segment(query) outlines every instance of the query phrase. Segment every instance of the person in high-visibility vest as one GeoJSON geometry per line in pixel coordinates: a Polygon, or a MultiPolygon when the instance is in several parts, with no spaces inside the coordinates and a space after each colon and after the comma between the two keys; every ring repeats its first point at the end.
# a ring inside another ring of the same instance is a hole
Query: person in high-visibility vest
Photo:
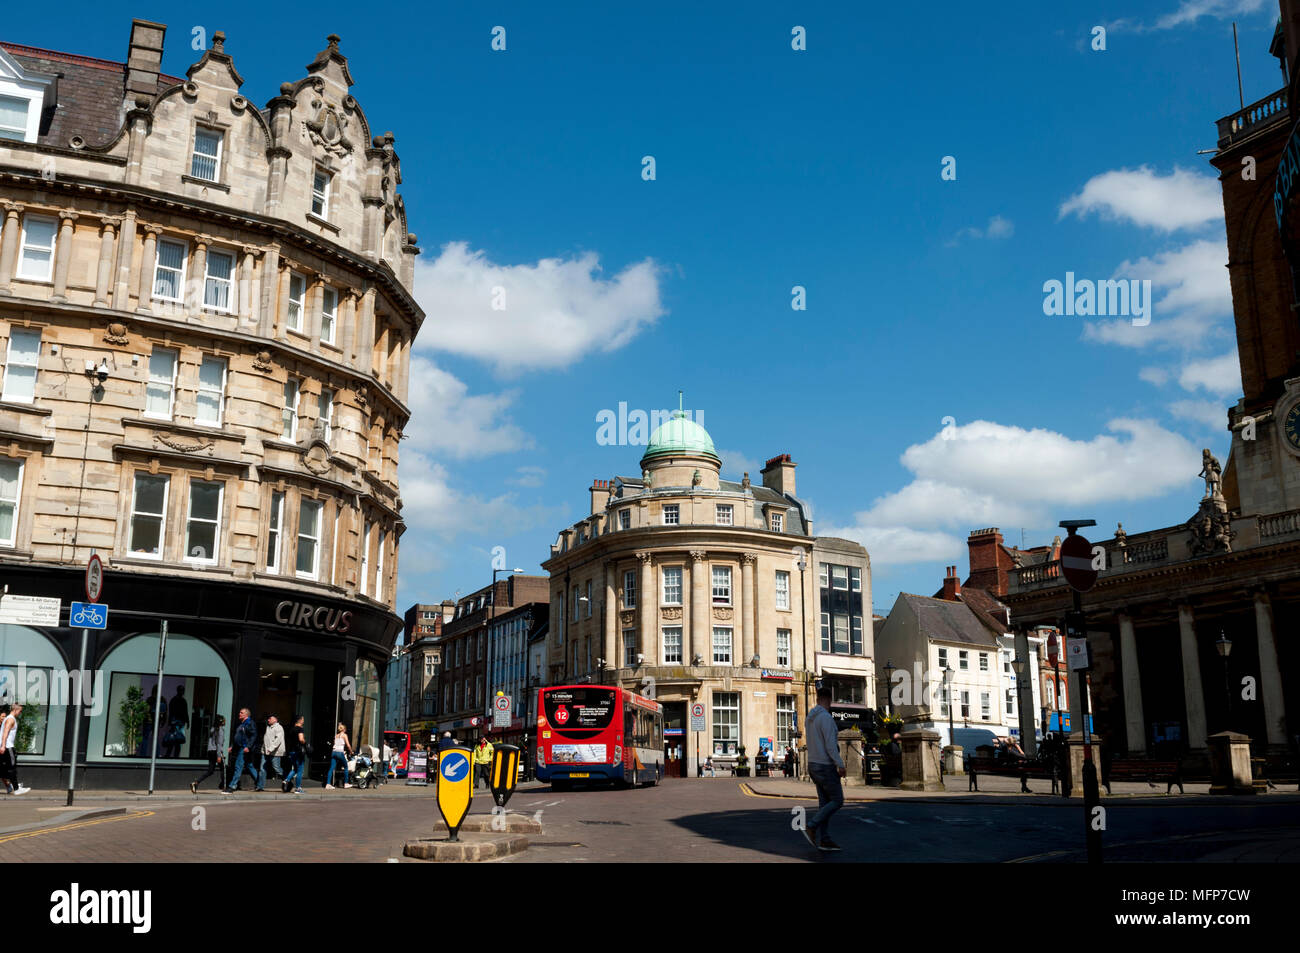
{"type": "Polygon", "coordinates": [[[473,761],[475,769],[475,789],[480,779],[484,782],[485,786],[491,787],[489,774],[493,756],[494,747],[484,735],[473,753],[473,761]]]}

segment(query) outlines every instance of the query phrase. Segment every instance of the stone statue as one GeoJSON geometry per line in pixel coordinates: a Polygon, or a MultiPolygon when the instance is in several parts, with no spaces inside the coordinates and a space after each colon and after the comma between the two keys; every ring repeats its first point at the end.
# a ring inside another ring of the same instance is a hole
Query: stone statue
{"type": "Polygon", "coordinates": [[[702,477],[699,469],[696,469],[693,474],[692,479],[692,486],[696,487],[702,485],[702,477]]]}
{"type": "Polygon", "coordinates": [[[742,490],[749,491],[751,487],[751,483],[748,471],[744,471],[743,478],[741,484],[742,490]]]}
{"type": "Polygon", "coordinates": [[[652,477],[650,471],[647,469],[643,469],[643,484],[646,489],[650,489],[652,485],[652,477]]]}
{"type": "Polygon", "coordinates": [[[1125,548],[1127,545],[1127,534],[1122,527],[1122,523],[1117,523],[1117,529],[1114,535],[1115,543],[1118,548],[1125,548]]]}
{"type": "Polygon", "coordinates": [[[1199,475],[1205,479],[1206,489],[1203,500],[1212,500],[1216,501],[1223,500],[1222,491],[1222,473],[1220,463],[1207,447],[1203,452],[1203,466],[1199,475]]]}

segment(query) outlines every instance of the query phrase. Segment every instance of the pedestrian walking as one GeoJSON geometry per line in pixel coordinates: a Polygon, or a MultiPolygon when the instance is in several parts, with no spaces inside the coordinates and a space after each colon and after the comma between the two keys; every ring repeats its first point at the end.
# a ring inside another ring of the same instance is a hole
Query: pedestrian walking
{"type": "Polygon", "coordinates": [[[259,792],[264,791],[269,769],[276,777],[283,777],[283,772],[281,766],[281,758],[285,752],[285,737],[283,728],[279,723],[276,714],[271,714],[267,720],[267,725],[262,744],[263,760],[257,776],[258,780],[255,790],[259,792]]]}
{"type": "Polygon", "coordinates": [[[829,686],[817,690],[817,704],[809,711],[806,721],[808,740],[808,770],[817,790],[819,806],[802,833],[811,845],[823,851],[837,851],[841,849],[829,836],[829,820],[843,806],[844,800],[841,780],[846,774],[846,768],[838,750],[838,729],[828,710],[833,697],[829,686]]]}
{"type": "Polygon", "coordinates": [[[221,715],[217,715],[214,723],[209,732],[207,745],[208,769],[206,773],[194,781],[190,785],[192,793],[197,793],[198,786],[221,768],[221,772],[218,776],[218,788],[224,787],[225,718],[221,715]]]}
{"type": "Polygon", "coordinates": [[[298,714],[289,733],[288,748],[290,760],[290,770],[282,785],[282,789],[286,794],[290,791],[297,795],[302,793],[302,786],[305,775],[305,769],[311,750],[306,738],[304,725],[305,716],[298,714]]]}
{"type": "Polygon", "coordinates": [[[18,722],[24,706],[20,703],[5,707],[9,708],[0,720],[0,766],[3,770],[7,793],[14,795],[20,795],[30,792],[30,788],[22,786],[18,778],[16,749],[18,730],[18,722]]]}
{"type": "Polygon", "coordinates": [[[475,771],[474,786],[477,790],[480,778],[486,786],[490,787],[489,773],[492,760],[493,746],[488,740],[486,736],[480,739],[479,745],[474,749],[473,760],[475,771]]]}
{"type": "Polygon", "coordinates": [[[336,767],[342,765],[344,780],[344,788],[350,788],[349,777],[348,760],[352,752],[344,724],[340,722],[337,726],[337,730],[333,743],[330,766],[325,785],[325,789],[330,790],[334,789],[333,780],[336,767]]]}
{"type": "Polygon", "coordinates": [[[226,793],[235,793],[238,789],[245,768],[253,775],[255,783],[258,778],[258,773],[252,761],[257,741],[257,727],[248,708],[241,708],[239,712],[239,722],[234,732],[231,750],[234,754],[234,766],[226,789],[226,793]]]}

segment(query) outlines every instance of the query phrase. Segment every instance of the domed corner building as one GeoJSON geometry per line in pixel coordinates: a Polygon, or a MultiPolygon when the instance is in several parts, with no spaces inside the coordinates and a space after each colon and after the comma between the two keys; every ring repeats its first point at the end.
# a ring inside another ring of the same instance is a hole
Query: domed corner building
{"type": "Polygon", "coordinates": [[[594,481],[590,489],[591,516],[561,532],[543,568],[549,573],[551,602],[546,679],[550,685],[601,683],[653,695],[665,708],[665,775],[695,777],[697,764],[710,756],[720,766],[734,764],[742,744],[751,764],[767,741],[780,754],[788,744],[801,750],[803,721],[822,679],[833,688],[837,717],[851,721],[875,706],[869,557],[863,546],[847,540],[814,536],[809,504],[795,495],[795,464],[788,453],[767,460],[760,485],[721,479],[722,462],[707,431],[678,409],[653,431],[640,462],[641,474],[594,481]],[[705,731],[691,732],[691,704],[704,706],[705,731]]]}
{"type": "Polygon", "coordinates": [[[0,362],[0,576],[11,595],[57,600],[55,605],[9,600],[0,619],[0,693],[26,695],[19,759],[24,782],[38,789],[64,785],[75,733],[67,673],[80,667],[83,616],[69,617],[92,551],[104,560],[106,628],[88,631],[85,668],[95,673],[79,735],[77,786],[124,789],[143,783],[151,750],[159,749],[159,787],[182,787],[205,766],[208,728],[224,715],[228,744],[239,708],[286,722],[303,713],[319,771],[337,720],[348,724],[354,745],[380,741],[379,681],[402,622],[392,609],[402,520],[397,478],[398,442],[406,422],[409,349],[424,317],[410,293],[417,249],[397,187],[402,176],[392,134],[371,131],[337,37],[260,108],[248,99],[221,32],[181,78],[161,73],[165,26],[133,20],[125,63],[0,42],[0,362]],[[161,629],[168,628],[161,725],[153,717],[161,629]]]}

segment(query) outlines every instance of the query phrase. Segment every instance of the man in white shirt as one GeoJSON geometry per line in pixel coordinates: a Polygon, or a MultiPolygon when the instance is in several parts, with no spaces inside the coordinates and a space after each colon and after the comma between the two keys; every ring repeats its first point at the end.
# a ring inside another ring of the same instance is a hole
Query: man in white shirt
{"type": "Polygon", "coordinates": [[[278,722],[277,716],[273,714],[268,717],[268,722],[263,741],[263,758],[261,767],[257,777],[256,791],[260,792],[265,790],[265,783],[267,778],[269,765],[276,777],[283,777],[280,758],[285,754],[285,742],[284,729],[278,722]]]}
{"type": "Polygon", "coordinates": [[[828,685],[817,690],[817,704],[809,711],[805,725],[808,738],[808,770],[818,792],[819,807],[816,813],[811,817],[802,833],[811,845],[823,851],[837,851],[841,849],[829,836],[829,823],[831,816],[843,806],[844,800],[841,779],[845,777],[846,769],[838,749],[838,728],[829,710],[833,696],[828,685]]]}

